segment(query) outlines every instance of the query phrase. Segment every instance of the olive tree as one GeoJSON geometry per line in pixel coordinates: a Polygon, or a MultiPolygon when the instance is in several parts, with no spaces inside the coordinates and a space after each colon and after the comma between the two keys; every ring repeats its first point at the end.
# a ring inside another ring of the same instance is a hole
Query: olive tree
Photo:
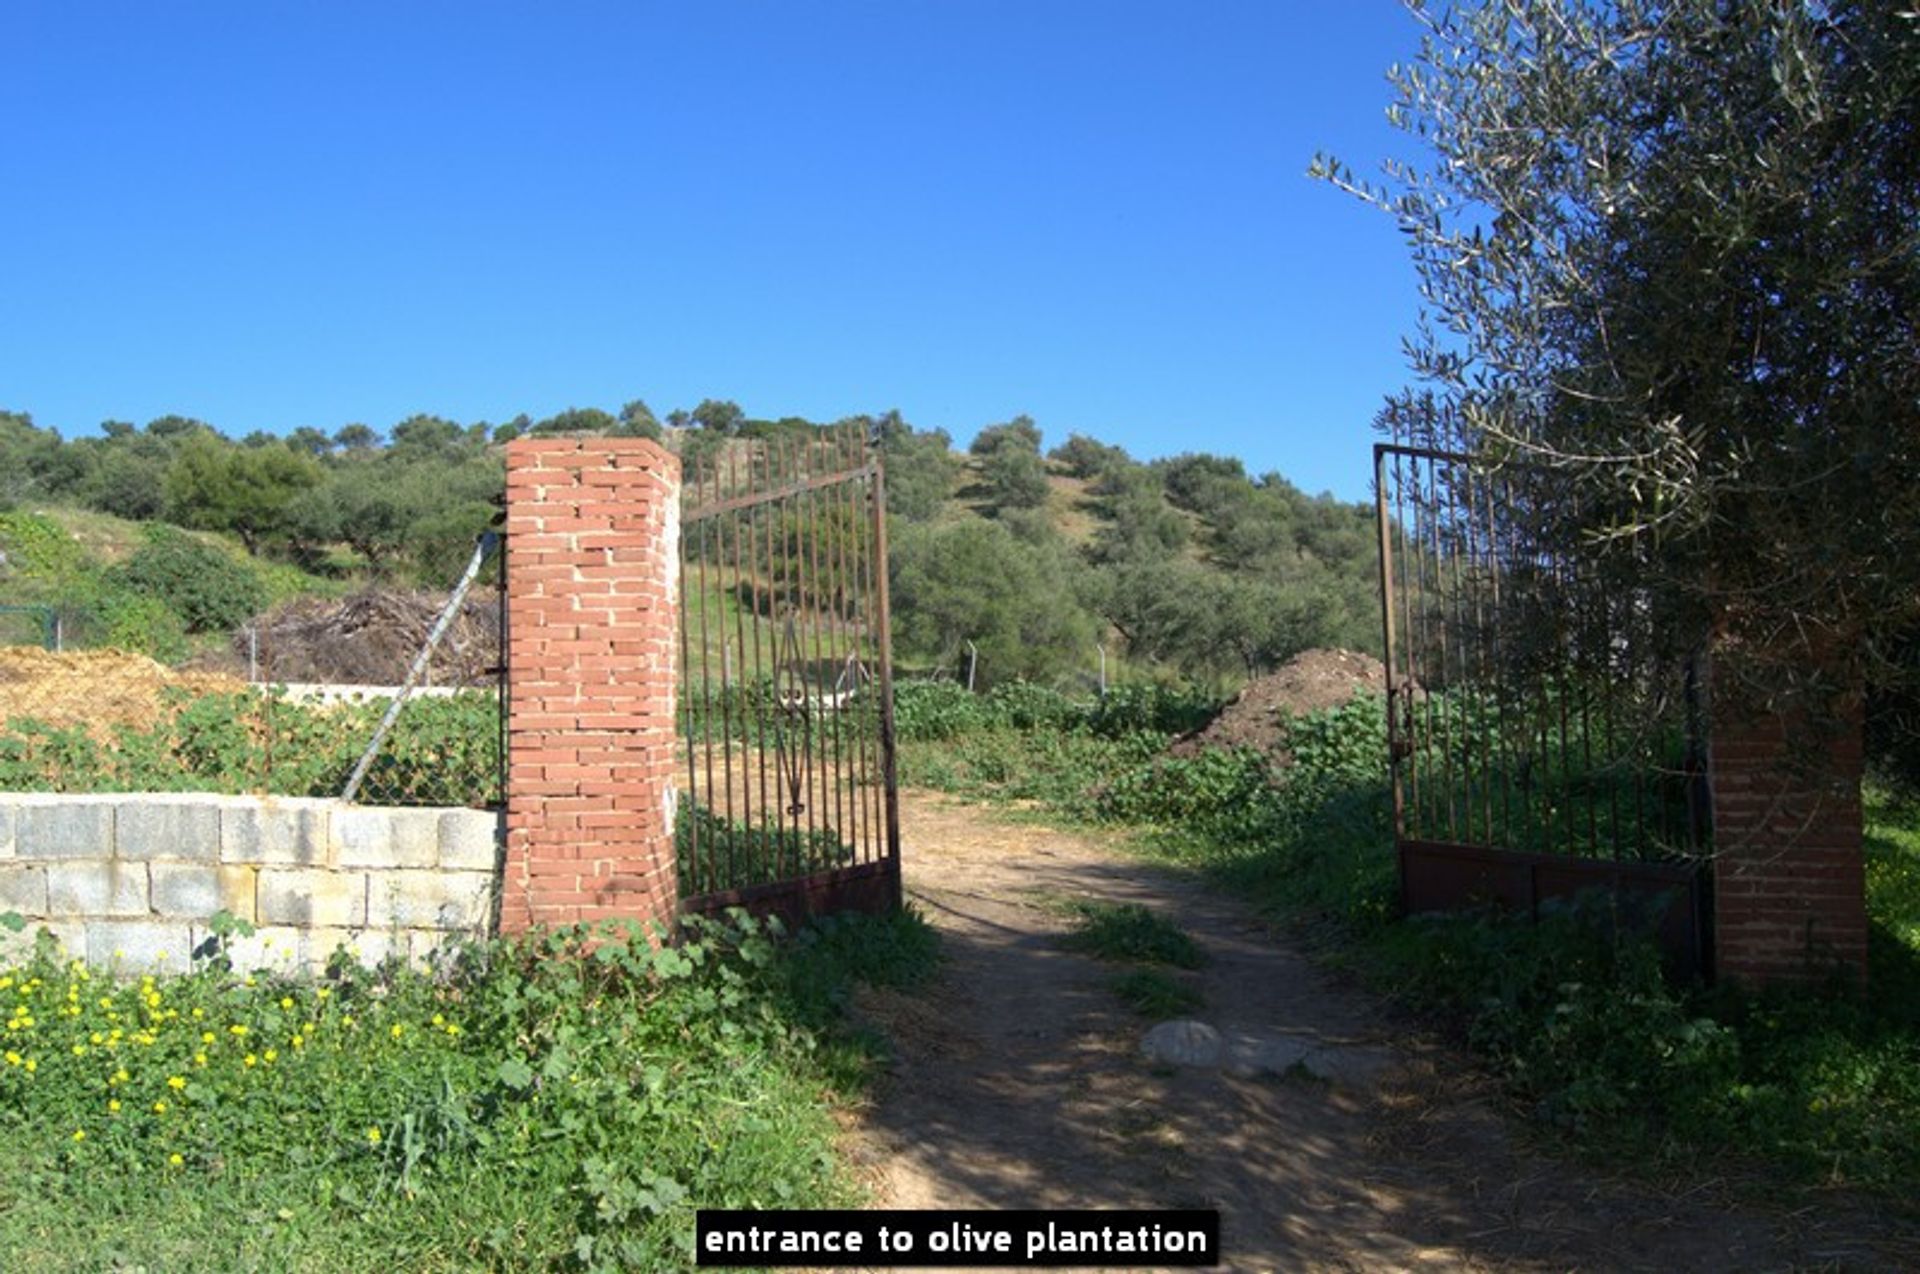
{"type": "Polygon", "coordinates": [[[1889,653],[1915,622],[1920,579],[1920,27],[1912,5],[1875,0],[1464,0],[1437,11],[1409,3],[1425,34],[1418,59],[1393,71],[1392,120],[1424,145],[1429,157],[1366,179],[1325,155],[1314,171],[1395,216],[1411,247],[1426,312],[1409,348],[1422,386],[1391,403],[1385,418],[1411,438],[1465,451],[1526,481],[1513,516],[1591,575],[1632,589],[1672,643],[1712,641],[1751,691],[1776,702],[1905,674],[1889,653]]]}

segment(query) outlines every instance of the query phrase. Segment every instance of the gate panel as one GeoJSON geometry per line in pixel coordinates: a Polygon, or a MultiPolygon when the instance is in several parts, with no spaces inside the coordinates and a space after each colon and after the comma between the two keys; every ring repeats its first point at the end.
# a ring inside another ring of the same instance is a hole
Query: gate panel
{"type": "Polygon", "coordinates": [[[766,440],[726,440],[684,460],[681,544],[682,780],[675,836],[683,910],[713,911],[733,905],[793,917],[841,909],[881,910],[898,904],[900,889],[882,471],[861,430],[846,427],[766,440]]]}
{"type": "Polygon", "coordinates": [[[1707,917],[1699,870],[1705,838],[1701,734],[1689,658],[1658,646],[1648,596],[1632,579],[1603,581],[1535,529],[1586,525],[1580,494],[1545,472],[1487,469],[1469,457],[1421,447],[1380,444],[1374,450],[1394,821],[1404,910],[1420,913],[1489,904],[1532,914],[1545,902],[1596,888],[1662,913],[1656,929],[1675,969],[1702,969],[1707,917]]]}

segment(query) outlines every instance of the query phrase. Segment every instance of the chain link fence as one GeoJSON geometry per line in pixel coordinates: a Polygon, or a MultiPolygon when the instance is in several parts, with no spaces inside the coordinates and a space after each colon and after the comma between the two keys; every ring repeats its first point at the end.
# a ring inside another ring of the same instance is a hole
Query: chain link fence
{"type": "Polygon", "coordinates": [[[449,594],[379,588],[336,599],[306,597],[207,642],[172,664],[118,648],[57,605],[0,605],[0,790],[60,792],[195,791],[351,798],[372,805],[493,806],[504,797],[504,655],[501,593],[491,583],[449,594]]]}

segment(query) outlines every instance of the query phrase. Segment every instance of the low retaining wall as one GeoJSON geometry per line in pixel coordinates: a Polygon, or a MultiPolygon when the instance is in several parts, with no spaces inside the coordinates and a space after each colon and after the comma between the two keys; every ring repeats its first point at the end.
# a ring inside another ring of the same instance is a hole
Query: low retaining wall
{"type": "Polygon", "coordinates": [[[212,935],[211,920],[222,911],[257,927],[252,937],[231,939],[235,967],[317,970],[343,945],[369,965],[394,954],[418,962],[454,936],[484,936],[493,924],[500,841],[500,815],[473,809],[367,807],[328,799],[171,794],[89,795],[0,794],[0,913],[15,912],[30,922],[21,934],[0,932],[0,957],[13,958],[41,927],[52,931],[68,953],[101,967],[183,970],[212,935]]]}

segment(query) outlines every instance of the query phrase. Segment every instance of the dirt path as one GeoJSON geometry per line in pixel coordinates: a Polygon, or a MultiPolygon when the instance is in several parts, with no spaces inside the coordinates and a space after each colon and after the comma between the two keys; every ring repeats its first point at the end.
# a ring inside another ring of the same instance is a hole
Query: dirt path
{"type": "Polygon", "coordinates": [[[882,1207],[1219,1207],[1227,1267],[1236,1270],[1363,1269],[1920,1269],[1920,1246],[1865,1204],[1840,1199],[1787,1215],[1727,1205],[1711,1181],[1682,1197],[1656,1193],[1526,1149],[1509,1130],[1485,1085],[1460,1058],[1404,1038],[1364,994],[1337,986],[1236,902],[1108,850],[1090,836],[1004,818],[930,794],[903,793],[907,892],[942,934],[946,964],[930,992],[867,997],[860,1007],[896,1041],[895,1070],[854,1140],[882,1207]],[[1148,1023],[1121,1006],[1107,986],[1114,968],[1062,948],[1067,921],[1047,900],[1066,896],[1144,903],[1184,927],[1213,957],[1200,977],[1206,1003],[1192,1015],[1223,1031],[1291,1040],[1364,1063],[1333,1083],[1299,1071],[1262,1075],[1151,1063],[1137,1052],[1148,1023]]]}

